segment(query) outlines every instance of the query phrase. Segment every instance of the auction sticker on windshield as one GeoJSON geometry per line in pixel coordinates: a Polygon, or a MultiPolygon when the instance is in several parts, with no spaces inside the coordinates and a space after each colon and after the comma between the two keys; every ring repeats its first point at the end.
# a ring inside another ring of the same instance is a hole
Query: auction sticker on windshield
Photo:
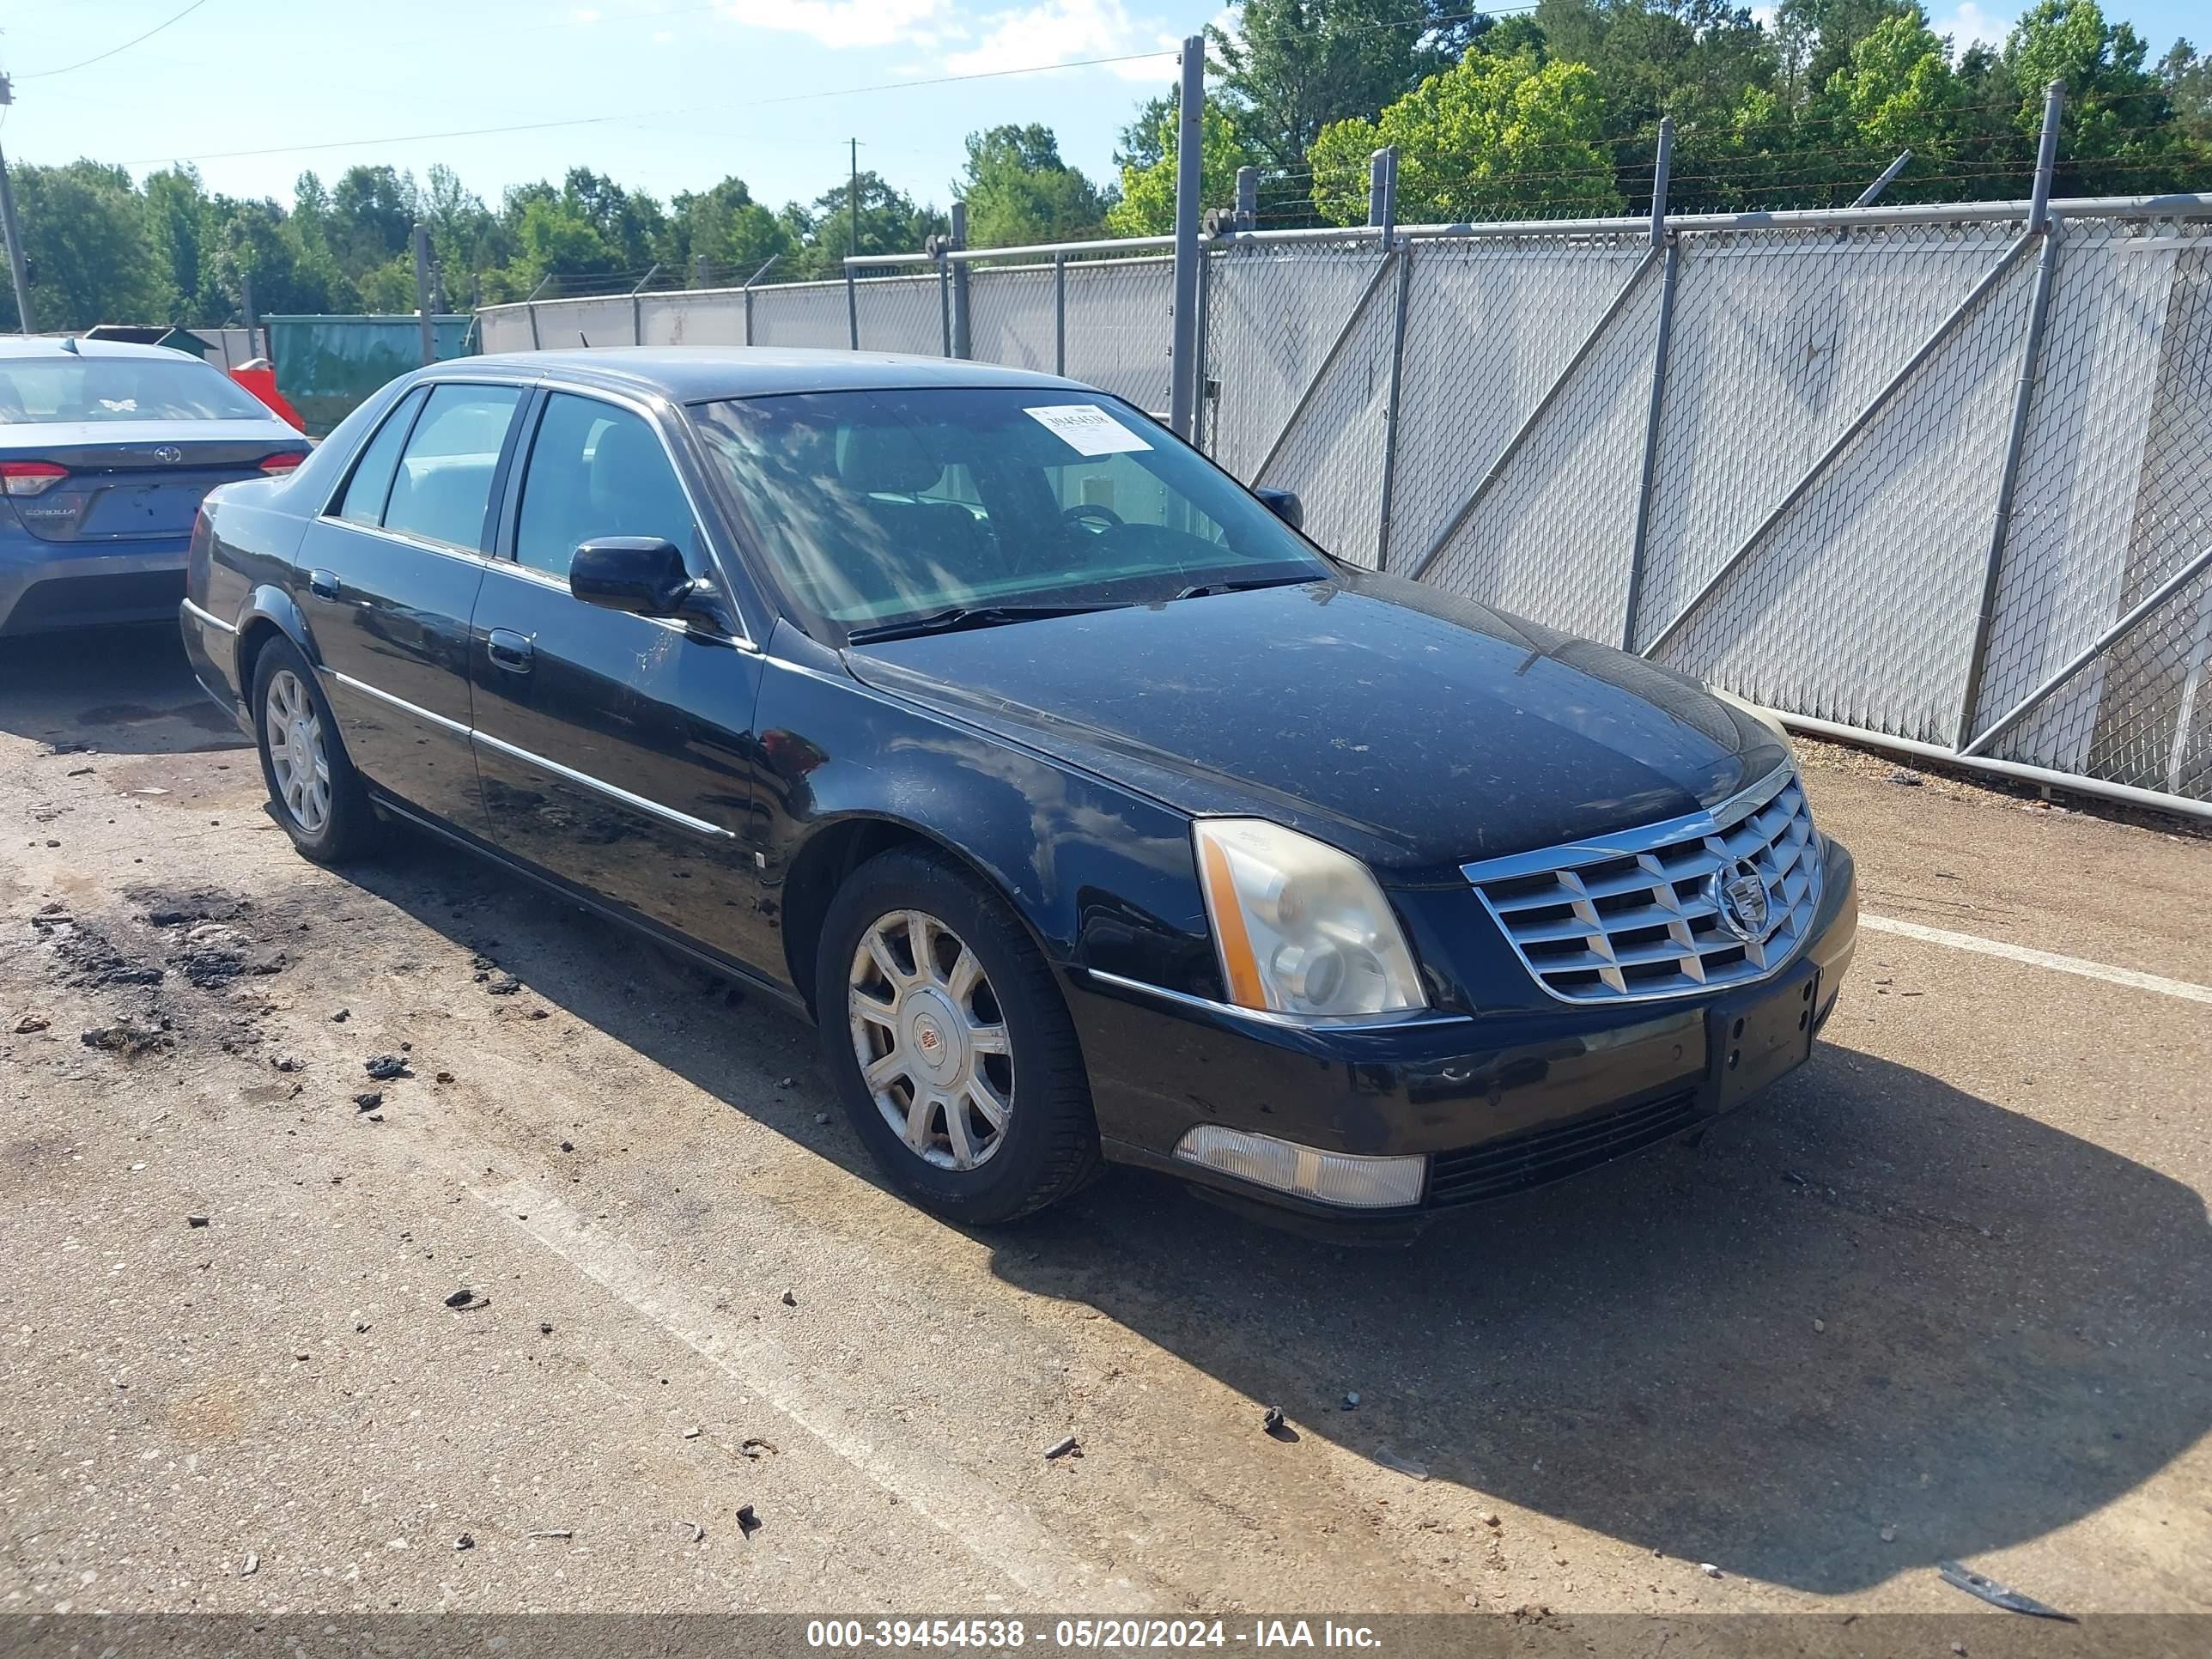
{"type": "Polygon", "coordinates": [[[1095,404],[1069,404],[1027,408],[1024,410],[1085,456],[1149,450],[1152,446],[1095,404]]]}

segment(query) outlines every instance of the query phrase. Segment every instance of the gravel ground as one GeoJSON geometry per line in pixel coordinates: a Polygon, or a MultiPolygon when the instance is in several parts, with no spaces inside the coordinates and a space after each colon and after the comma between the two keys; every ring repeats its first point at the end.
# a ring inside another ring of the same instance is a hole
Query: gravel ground
{"type": "MultiPolygon", "coordinates": [[[[969,1235],[880,1191],[796,1023],[521,884],[416,839],[344,875],[304,863],[264,813],[254,758],[161,636],[8,644],[0,668],[0,1301],[7,1412],[0,1413],[1,1607],[24,1610],[1960,1610],[1933,1564],[1957,1557],[2069,1611],[2212,1612],[2211,1005],[1871,932],[1815,1062],[1703,1139],[1451,1223],[1400,1250],[1333,1249],[1231,1217],[1159,1178],[1120,1171],[1035,1225],[969,1235]]],[[[2021,799],[1839,750],[1807,748],[1815,811],[1859,854],[1868,912],[2212,985],[2212,842],[2021,799]]]]}

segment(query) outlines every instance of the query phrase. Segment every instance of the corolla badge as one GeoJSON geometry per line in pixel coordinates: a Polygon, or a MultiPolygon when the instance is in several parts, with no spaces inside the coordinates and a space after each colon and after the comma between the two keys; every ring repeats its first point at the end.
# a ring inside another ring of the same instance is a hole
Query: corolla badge
{"type": "Polygon", "coordinates": [[[1709,883],[1709,892],[1722,927],[1731,935],[1747,943],[1760,943],[1771,934],[1778,920],[1764,878],[1748,860],[1739,858],[1717,870],[1709,883]]]}
{"type": "Polygon", "coordinates": [[[156,447],[153,451],[154,459],[165,465],[173,465],[182,462],[185,453],[179,447],[166,444],[156,447]]]}

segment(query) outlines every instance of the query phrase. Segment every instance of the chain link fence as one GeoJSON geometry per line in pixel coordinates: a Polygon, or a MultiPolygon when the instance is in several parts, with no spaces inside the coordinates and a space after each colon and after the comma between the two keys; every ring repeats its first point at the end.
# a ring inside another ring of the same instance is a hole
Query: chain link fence
{"type": "MultiPolygon", "coordinates": [[[[1297,489],[1313,537],[1347,562],[1398,573],[1699,676],[1819,730],[2212,816],[2212,196],[2053,204],[2046,227],[2022,204],[1888,208],[1632,221],[1221,234],[1203,246],[1196,441],[1246,483],[1297,489]]],[[[494,307],[481,313],[487,351],[589,343],[817,345],[945,354],[1067,374],[1160,413],[1170,402],[1173,258],[1152,240],[943,255],[913,275],[494,307]]]]}

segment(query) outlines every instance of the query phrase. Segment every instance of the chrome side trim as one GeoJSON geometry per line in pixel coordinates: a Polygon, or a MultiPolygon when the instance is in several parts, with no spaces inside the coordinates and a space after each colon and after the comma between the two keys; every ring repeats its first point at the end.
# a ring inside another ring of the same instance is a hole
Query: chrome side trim
{"type": "Polygon", "coordinates": [[[471,733],[475,740],[525,763],[543,769],[567,781],[598,793],[632,808],[659,817],[689,830],[711,837],[735,839],[733,831],[638,795],[599,779],[551,760],[477,729],[471,733]]]}
{"type": "Polygon", "coordinates": [[[1409,1028],[1472,1023],[1471,1016],[1427,1010],[1376,1016],[1316,1020],[1227,1004],[1087,967],[1084,974],[1096,984],[1133,992],[1233,1020],[1281,1029],[1310,1031],[1383,1031],[1409,1028]]]}
{"type": "Polygon", "coordinates": [[[1461,866],[1462,874],[1473,884],[1546,873],[1577,866],[1636,854],[1676,842],[1723,832],[1767,804],[1786,787],[1796,771],[1795,760],[1786,762],[1755,783],[1717,806],[1654,824],[1624,830],[1613,835],[1468,864],[1461,866]]]}
{"type": "Polygon", "coordinates": [[[204,625],[213,628],[227,635],[235,635],[238,630],[235,625],[216,616],[187,598],[182,601],[184,610],[204,625]]]}
{"type": "Polygon", "coordinates": [[[366,683],[325,666],[320,672],[331,681],[465,739],[471,728],[461,723],[398,697],[366,683]]]}

